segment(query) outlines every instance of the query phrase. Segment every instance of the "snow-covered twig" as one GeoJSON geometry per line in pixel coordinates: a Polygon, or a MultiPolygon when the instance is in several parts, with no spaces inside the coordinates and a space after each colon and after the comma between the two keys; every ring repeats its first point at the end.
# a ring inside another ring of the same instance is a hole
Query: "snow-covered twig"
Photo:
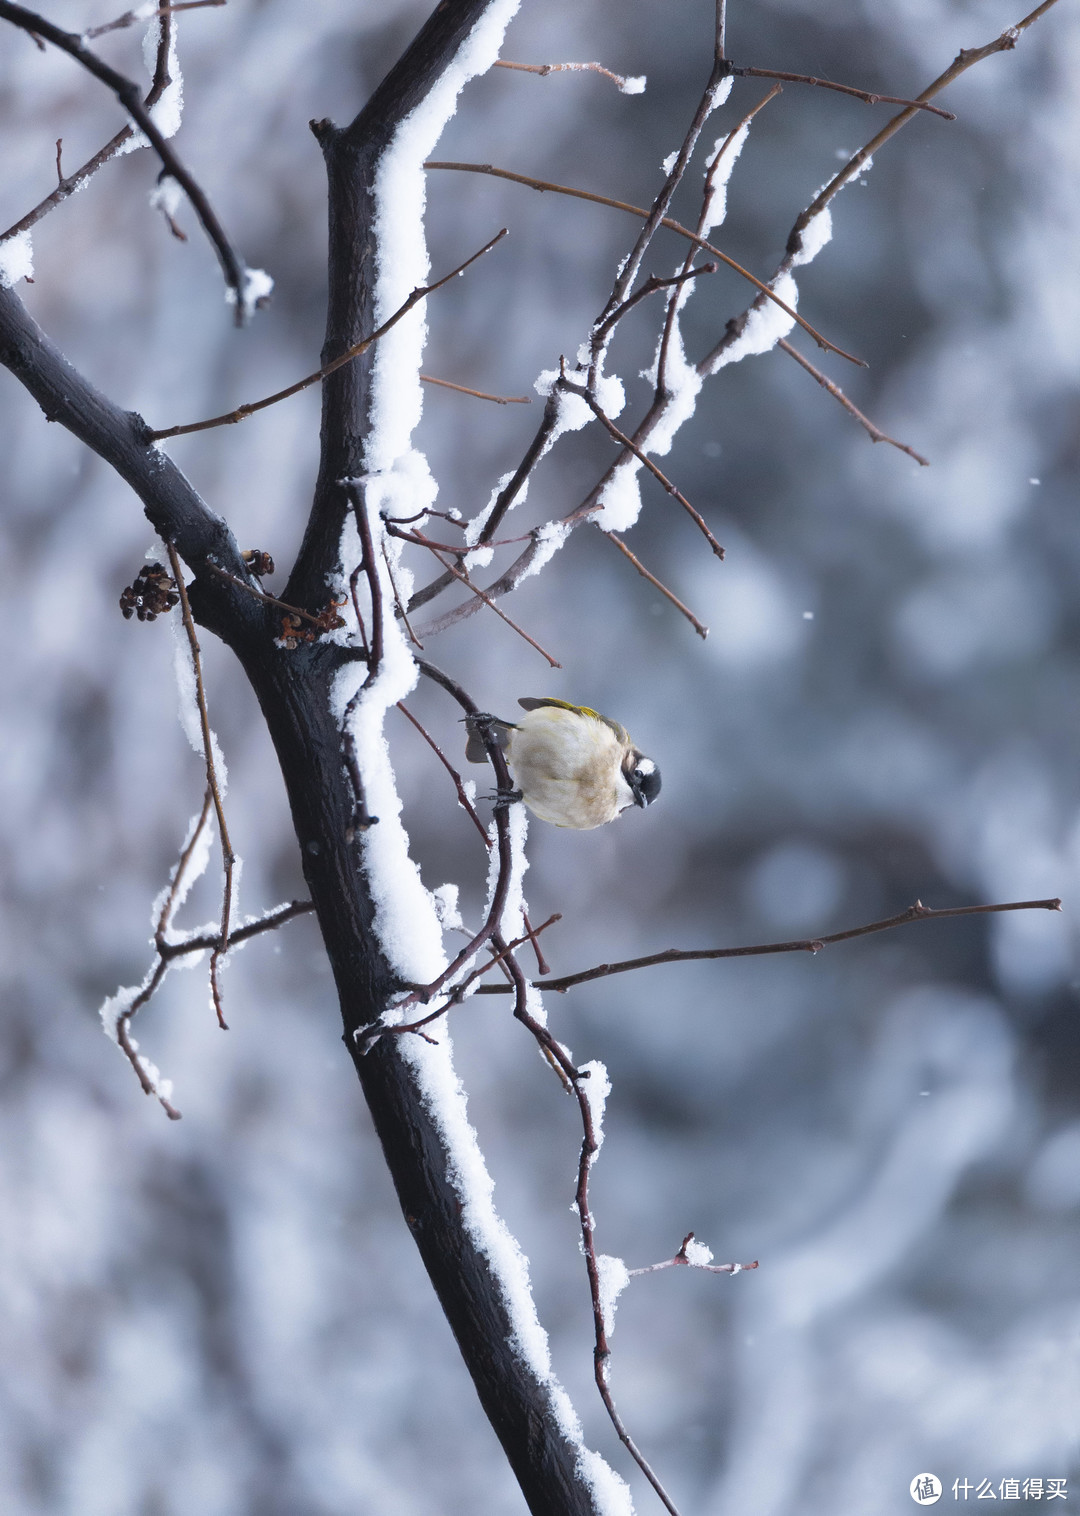
{"type": "Polygon", "coordinates": [[[217,821],[224,874],[223,898],[219,939],[211,954],[210,967],[210,983],[213,1002],[219,1026],[226,1030],[217,971],[228,950],[231,913],[233,905],[234,875],[237,861],[228,832],[214,754],[215,740],[210,727],[201,662],[201,654],[178,553],[170,541],[166,545],[180,600],[182,615],[191,655],[207,779],[208,791],[212,798],[217,821]]]}
{"type": "Polygon", "coordinates": [[[626,1270],[626,1280],[676,1267],[688,1267],[716,1274],[734,1274],[757,1269],[759,1265],[757,1260],[747,1263],[716,1264],[712,1262],[712,1254],[709,1249],[695,1240],[695,1233],[691,1231],[684,1238],[676,1253],[672,1258],[653,1264],[626,1270]]]}
{"type": "MultiPolygon", "coordinates": [[[[60,147],[57,143],[57,162],[58,183],[56,189],[0,235],[0,244],[29,230],[47,214],[84,186],[97,170],[119,155],[135,135],[135,127],[127,124],[78,169],[64,177],[60,171],[60,147]]],[[[173,52],[171,16],[166,11],[160,18],[153,80],[142,104],[150,111],[160,101],[173,80],[168,63],[173,52]]]]}
{"type": "Polygon", "coordinates": [[[612,437],[641,463],[692,519],[708,543],[714,555],[723,561],[726,551],[715,537],[702,516],[679,489],[668,478],[637,444],[634,439],[623,432],[608,416],[587,388],[578,386],[564,376],[559,382],[566,391],[580,396],[612,437]]]}
{"type": "MultiPolygon", "coordinates": [[[[230,242],[205,193],[178,157],[142,99],[138,86],[107,64],[88,48],[80,34],[67,32],[12,0],[0,0],[0,18],[54,45],[71,56],[112,91],[156,152],[166,172],[181,184],[218,256],[227,284],[235,299],[237,324],[241,324],[250,310],[247,294],[249,277],[258,271],[248,270],[230,242]]],[[[179,120],[167,123],[174,131],[179,120]]]]}
{"type": "MultiPolygon", "coordinates": [[[[676,220],[664,215],[659,218],[658,225],[688,239],[704,251],[716,257],[757,288],[761,299],[771,301],[802,327],[821,348],[833,352],[860,367],[866,367],[865,362],[827,339],[769,286],[727,254],[710,242],[698,236],[676,220]]],[[[433,170],[439,169],[478,173],[506,179],[543,192],[549,191],[606,205],[647,221],[651,213],[645,208],[607,196],[481,164],[453,161],[429,160],[424,167],[433,170]]]]}

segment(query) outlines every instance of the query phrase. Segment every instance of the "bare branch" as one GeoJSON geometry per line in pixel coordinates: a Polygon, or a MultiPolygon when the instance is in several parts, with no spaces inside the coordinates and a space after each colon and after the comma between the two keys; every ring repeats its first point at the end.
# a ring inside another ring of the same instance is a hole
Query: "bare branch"
{"type": "MultiPolygon", "coordinates": [[[[775,294],[769,285],[759,279],[716,246],[667,216],[661,216],[658,224],[688,239],[700,248],[718,258],[759,290],[760,297],[769,299],[788,314],[824,349],[833,352],[860,367],[868,367],[865,362],[827,339],[792,307],[775,294]]],[[[431,160],[424,165],[429,170],[439,169],[478,173],[506,179],[543,192],[549,191],[605,205],[647,219],[650,213],[643,208],[613,198],[496,168],[491,165],[431,160]]]]}
{"type": "Polygon", "coordinates": [[[1013,26],[1009,27],[990,43],[973,49],[962,49],[951,65],[908,106],[898,114],[860,150],[854,154],[797,220],[789,241],[799,235],[806,225],[862,167],[877,150],[916,115],[925,104],[971,67],[996,53],[1013,49],[1021,33],[1033,24],[1055,4],[1057,0],[1044,0],[1038,7],[1013,26]]]}
{"type": "Polygon", "coordinates": [[[874,93],[812,76],[753,67],[739,67],[729,64],[729,71],[733,76],[771,78],[784,82],[799,83],[825,88],[855,97],[871,105],[880,103],[897,104],[929,112],[949,121],[957,120],[955,114],[921,100],[909,100],[902,97],[874,93]]]}
{"type": "Polygon", "coordinates": [[[445,560],[437,548],[430,544],[425,544],[447,573],[460,582],[482,603],[486,605],[520,636],[538,651],[552,668],[562,668],[561,664],[497,605],[491,595],[472,583],[468,575],[445,560]]]}
{"type": "Polygon", "coordinates": [[[626,557],[641,575],[660,591],[691,624],[703,640],[707,638],[709,630],[684,603],[644,566],[626,544],[621,536],[612,532],[604,532],[604,536],[614,544],[626,557]]]}
{"type": "Polygon", "coordinates": [[[467,794],[460,774],[451,764],[439,745],[407,707],[400,700],[396,705],[421,735],[432,749],[449,774],[455,786],[459,803],[472,820],[485,844],[490,849],[493,845],[487,830],[467,794]]]}
{"type": "Polygon", "coordinates": [[[495,63],[496,67],[528,72],[545,77],[553,73],[568,71],[580,72],[585,71],[597,73],[606,77],[616,84],[620,91],[626,93],[640,93],[644,82],[621,76],[597,62],[571,62],[552,64],[528,64],[499,59],[495,63]]]}
{"type": "Polygon", "coordinates": [[[147,435],[154,441],[192,433],[242,421],[251,415],[290,397],[319,382],[361,355],[390,330],[422,300],[442,287],[463,272],[508,234],[504,228],[484,246],[449,273],[430,285],[415,289],[389,319],[373,332],[320,369],[280,391],[260,400],[243,404],[232,411],[203,421],[152,431],[147,435]]]}
{"type": "Polygon", "coordinates": [[[886,442],[909,456],[922,466],[929,466],[929,460],[910,447],[884,433],[850,401],[840,388],[785,339],[781,338],[776,345],[797,362],[863,426],[873,442],[886,442]]]}
{"type": "MultiPolygon", "coordinates": [[[[1032,909],[1061,910],[1061,899],[1050,899],[937,909],[926,908],[919,901],[898,915],[849,930],[816,938],[730,948],[687,950],[671,949],[655,954],[611,964],[601,964],[582,972],[547,981],[535,987],[563,992],[579,984],[616,974],[663,964],[799,952],[816,954],[828,945],[924,920],[1032,909]]],[[[505,992],[505,986],[480,986],[477,993],[495,994],[505,992]]]]}
{"type": "MultiPolygon", "coordinates": [[[[844,166],[798,216],[789,235],[784,256],[774,276],[774,281],[790,270],[802,248],[802,235],[811,220],[823,210],[841,189],[861,172],[879,148],[919,113],[924,105],[968,69],[992,54],[1012,49],[1023,32],[1051,8],[1057,0],[1044,0],[1041,4],[1014,26],[1008,28],[990,43],[978,48],[961,51],[950,66],[908,106],[891,119],[868,143],[851,157],[844,166]]],[[[761,304],[759,296],[743,314],[729,322],[724,337],[698,366],[700,373],[709,372],[726,348],[736,341],[744,329],[751,312],[761,304]]]]}
{"type": "Polygon", "coordinates": [[[147,138],[160,159],[164,168],[184,189],[219,259],[228,285],[235,295],[237,324],[244,320],[245,265],[229,241],[205,194],[155,124],[136,84],[110,67],[87,47],[79,34],[66,32],[13,0],[0,0],[0,18],[51,43],[70,55],[111,90],[147,138]]]}
{"type": "Polygon", "coordinates": [[[452,390],[501,405],[514,404],[532,404],[530,396],[501,396],[480,391],[470,387],[422,373],[419,376],[422,382],[452,390]]]}
{"type": "MultiPolygon", "coordinates": [[[[53,209],[69,197],[102,166],[116,156],[123,146],[134,134],[134,127],[127,125],[111,138],[108,143],[72,174],[65,178],[61,172],[61,139],[57,143],[57,188],[29,212],[0,235],[0,243],[32,227],[53,209]]],[[[166,87],[172,82],[168,69],[171,32],[171,22],[167,15],[162,17],[153,81],[143,103],[149,109],[160,99],[166,87]]]]}
{"type": "Polygon", "coordinates": [[[162,5],[148,17],[144,9],[131,10],[110,22],[89,29],[82,35],[88,39],[92,39],[118,29],[123,29],[150,19],[162,19],[178,12],[200,8],[224,6],[228,0],[175,0],[175,3],[162,5]]]}

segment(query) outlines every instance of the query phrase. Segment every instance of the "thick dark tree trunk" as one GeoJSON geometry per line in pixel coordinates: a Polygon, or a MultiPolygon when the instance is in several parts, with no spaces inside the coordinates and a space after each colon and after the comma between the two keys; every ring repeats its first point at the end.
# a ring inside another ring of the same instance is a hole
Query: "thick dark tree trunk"
{"type": "MultiPolygon", "coordinates": [[[[148,442],[141,419],[117,408],[74,370],[31,318],[12,289],[0,292],[0,359],[35,397],[49,420],[60,422],[117,469],[139,497],[154,528],[175,546],[195,576],[189,595],[196,619],[235,650],[255,691],[281,765],[307,880],[338,989],[346,1044],[354,1061],[409,1226],[488,1416],[535,1516],[588,1516],[598,1509],[592,1489],[577,1466],[579,1449],[559,1425],[549,1385],[510,1350],[514,1327],[498,1274],[462,1223],[462,1197],[451,1181],[454,1158],[395,1039],[384,1038],[362,1057],[352,1034],[381,1016],[396,985],[374,932],[374,905],[362,865],[362,836],[354,829],[354,796],[330,699],[332,681],[350,652],[323,644],[277,647],[281,615],[206,567],[212,563],[254,586],[226,523],[211,511],[168,457],[148,442]]],[[[324,358],[334,358],[372,329],[373,236],[371,187],[375,164],[397,126],[440,76],[487,7],[490,0],[441,0],[432,17],[355,121],[343,131],[323,121],[314,127],[327,161],[330,200],[330,297],[324,358]]],[[[327,602],[327,577],[338,566],[339,544],[349,498],[338,481],[363,472],[370,359],[360,357],[325,381],[321,463],[310,520],[284,598],[318,612],[327,602]]]]}

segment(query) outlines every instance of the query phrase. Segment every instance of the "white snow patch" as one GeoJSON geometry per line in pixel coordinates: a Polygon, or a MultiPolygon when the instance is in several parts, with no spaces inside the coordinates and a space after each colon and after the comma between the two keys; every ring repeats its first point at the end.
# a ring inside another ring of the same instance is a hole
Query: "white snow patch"
{"type": "Polygon", "coordinates": [[[618,465],[599,496],[601,508],[593,519],[602,530],[609,532],[625,532],[636,523],[642,508],[642,504],[637,474],[641,464],[636,458],[629,458],[618,465]]]}
{"type": "MultiPolygon", "coordinates": [[[[423,230],[426,184],[423,165],[457,106],[458,95],[468,80],[490,68],[497,58],[507,24],[518,9],[520,0],[492,0],[453,60],[421,102],[401,124],[377,165],[372,192],[376,209],[374,229],[378,256],[374,319],[377,326],[383,324],[428,277],[430,266],[423,230]]],[[[406,449],[423,407],[419,363],[426,336],[426,317],[422,302],[377,344],[373,374],[370,414],[372,432],[367,449],[368,468],[381,473],[406,449]]]]}
{"type": "Polygon", "coordinates": [[[647,81],[647,76],[630,76],[621,79],[618,85],[619,91],[627,95],[638,95],[645,92],[647,81]]]}
{"type": "MultiPolygon", "coordinates": [[[[174,640],[174,670],[179,696],[178,714],[183,730],[195,752],[205,759],[204,739],[198,702],[196,675],[190,646],[184,626],[174,620],[172,624],[174,640]]],[[[216,734],[210,729],[211,754],[216,774],[219,795],[224,798],[228,785],[228,772],[216,734]]]]}
{"type": "MultiPolygon", "coordinates": [[[[178,17],[173,13],[166,66],[170,82],[166,86],[160,98],[149,110],[150,117],[160,134],[167,139],[175,135],[181,125],[183,106],[183,79],[178,60],[177,47],[178,17]]],[[[164,21],[156,17],[155,5],[147,14],[155,15],[143,38],[143,59],[148,74],[152,80],[155,74],[160,31],[164,21]]],[[[122,156],[150,145],[143,131],[133,126],[132,135],[118,148],[116,156],[122,156]]]]}
{"type": "MultiPolygon", "coordinates": [[[[364,777],[368,810],[380,819],[363,834],[362,855],[376,911],[376,929],[389,963],[406,981],[429,983],[445,967],[441,926],[433,898],[425,888],[408,850],[408,839],[400,819],[401,807],[383,728],[385,713],[413,690],[419,674],[393,610],[393,591],[383,548],[396,569],[401,540],[387,537],[379,513],[388,493],[398,505],[404,479],[366,479],[358,497],[367,512],[383,603],[383,658],[372,684],[362,689],[368,670],[360,661],[342,668],[335,679],[332,698],[333,713],[342,727],[348,717],[361,773],[364,777]]],[[[342,542],[342,564],[358,561],[359,547],[355,525],[350,512],[342,542]]]]}
{"type": "MultiPolygon", "coordinates": [[[[515,476],[512,471],[501,476],[494,488],[487,503],[465,527],[465,541],[468,546],[475,545],[494,508],[499,496],[515,476]]],[[[526,480],[515,499],[515,505],[524,500],[528,491],[528,480],[526,480]]]]}
{"type": "Polygon", "coordinates": [[[148,197],[151,208],[161,210],[167,217],[174,217],[179,209],[184,197],[184,191],[178,181],[171,175],[165,174],[150,191],[148,197]]]}
{"type": "Polygon", "coordinates": [[[27,229],[3,240],[0,244],[0,288],[10,288],[22,279],[33,279],[33,250],[30,230],[27,229]]]}
{"type": "MultiPolygon", "coordinates": [[[[702,235],[707,236],[711,230],[723,223],[727,212],[727,191],[731,174],[748,136],[750,123],[746,121],[735,133],[721,160],[712,181],[709,198],[705,207],[702,235]]],[[[712,169],[729,139],[726,135],[717,139],[706,166],[707,171],[712,169]]]]}
{"type": "Polygon", "coordinates": [[[713,1253],[709,1248],[694,1238],[685,1245],[684,1254],[689,1265],[697,1267],[708,1266],[713,1260],[713,1253]]]}
{"type": "Polygon", "coordinates": [[[594,1131],[595,1151],[592,1158],[594,1162],[603,1141],[603,1122],[606,1100],[612,1088],[606,1067],[602,1062],[594,1060],[580,1066],[580,1073],[588,1073],[588,1078],[582,1079],[578,1087],[585,1097],[591,1115],[594,1131]]]}
{"type": "Polygon", "coordinates": [[[811,262],[832,237],[832,219],[830,210],[826,207],[813,216],[801,232],[801,246],[799,252],[792,259],[793,266],[802,266],[811,262]]]}
{"type": "Polygon", "coordinates": [[[535,535],[537,549],[532,559],[517,580],[518,584],[529,578],[538,575],[555,554],[567,541],[573,528],[568,522],[555,520],[546,523],[536,530],[535,535]]]}
{"type": "Polygon", "coordinates": [[[618,1297],[630,1282],[631,1275],[624,1261],[620,1258],[609,1255],[599,1254],[596,1259],[599,1276],[599,1297],[605,1332],[610,1339],[614,1329],[614,1314],[618,1297]]]}
{"type": "MultiPolygon", "coordinates": [[[[788,334],[796,323],[794,317],[771,300],[762,295],[760,305],[755,304],[751,309],[743,332],[731,345],[722,351],[710,369],[711,374],[726,366],[749,356],[762,354],[772,349],[780,339],[788,334]]],[[[788,273],[777,279],[772,287],[775,294],[794,310],[797,306],[798,290],[794,278],[788,273]]]]}
{"type": "Polygon", "coordinates": [[[454,883],[446,883],[430,891],[437,916],[444,932],[463,928],[464,925],[459,906],[459,886],[454,883]]]}
{"type": "Polygon", "coordinates": [[[663,160],[660,166],[665,178],[669,176],[674,168],[679,155],[678,150],[674,150],[663,160]]]}
{"type": "MultiPolygon", "coordinates": [[[[242,285],[240,293],[240,302],[243,321],[247,321],[267,302],[274,288],[274,280],[264,269],[244,267],[242,277],[242,285]]],[[[234,307],[237,303],[237,291],[230,286],[225,289],[225,301],[234,307]]]]}
{"type": "Polygon", "coordinates": [[[487,546],[473,548],[462,561],[462,568],[466,571],[485,568],[491,563],[494,557],[494,548],[487,546]]]}

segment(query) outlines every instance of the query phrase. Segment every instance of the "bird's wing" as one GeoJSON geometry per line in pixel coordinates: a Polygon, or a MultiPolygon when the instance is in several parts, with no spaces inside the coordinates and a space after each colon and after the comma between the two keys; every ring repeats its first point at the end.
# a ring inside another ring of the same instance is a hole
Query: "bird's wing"
{"type": "Polygon", "coordinates": [[[541,698],[526,697],[518,699],[518,704],[528,712],[544,707],[554,707],[563,709],[578,715],[594,719],[602,723],[612,730],[619,742],[624,744],[630,742],[629,734],[620,724],[592,709],[555,698],[541,698]]]}
{"type": "MultiPolygon", "coordinates": [[[[466,717],[465,722],[467,733],[466,758],[470,763],[485,763],[488,757],[487,749],[481,732],[473,717],[466,717]]],[[[497,718],[488,716],[484,720],[484,725],[490,733],[498,747],[505,750],[508,745],[510,732],[514,727],[514,723],[505,722],[497,718]]]]}

